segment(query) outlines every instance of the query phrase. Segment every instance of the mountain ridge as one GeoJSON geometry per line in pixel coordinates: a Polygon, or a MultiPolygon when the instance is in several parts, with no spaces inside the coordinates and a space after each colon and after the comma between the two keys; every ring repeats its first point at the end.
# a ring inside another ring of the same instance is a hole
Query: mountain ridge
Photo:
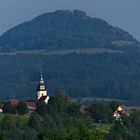
{"type": "Polygon", "coordinates": [[[113,41],[120,40],[134,42],[136,42],[132,35],[131,35],[127,32],[117,27],[114,27],[103,20],[102,19],[89,17],[85,12],[77,10],[72,11],[68,10],[57,10],[57,11],[40,15],[30,21],[20,24],[4,33],[0,38],[0,48],[1,52],[4,51],[8,51],[31,50],[39,49],[54,50],[67,49],[72,48],[70,49],[77,48],[85,48],[104,47],[108,47],[112,46],[111,42],[113,41]]]}

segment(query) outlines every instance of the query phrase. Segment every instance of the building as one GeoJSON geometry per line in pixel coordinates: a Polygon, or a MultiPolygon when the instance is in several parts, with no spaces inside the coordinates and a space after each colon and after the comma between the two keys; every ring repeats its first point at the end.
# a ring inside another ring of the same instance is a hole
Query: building
{"type": "Polygon", "coordinates": [[[123,124],[122,120],[122,116],[129,116],[129,112],[128,114],[126,107],[123,105],[119,105],[121,106],[118,106],[117,110],[113,113],[113,118],[114,116],[115,120],[122,122],[120,123],[123,124]]]}
{"type": "MultiPolygon", "coordinates": [[[[24,104],[25,102],[29,110],[36,110],[36,105],[35,101],[31,100],[23,100],[24,104]]],[[[10,105],[14,107],[16,107],[20,101],[21,100],[15,99],[11,99],[10,101],[10,105]]]]}
{"type": "Polygon", "coordinates": [[[40,100],[42,100],[47,104],[49,100],[49,96],[47,95],[47,91],[46,87],[42,74],[41,74],[39,82],[37,88],[36,92],[37,96],[37,102],[40,100]]]}
{"type": "MultiPolygon", "coordinates": [[[[49,96],[47,95],[47,91],[46,87],[42,74],[41,74],[38,84],[36,92],[36,101],[34,100],[23,100],[21,101],[25,102],[28,108],[28,109],[33,111],[36,110],[37,104],[39,101],[44,102],[47,104],[49,100],[49,96]]],[[[3,112],[3,105],[7,103],[9,103],[12,107],[16,107],[21,100],[17,99],[12,99],[8,102],[2,102],[0,105],[0,112],[3,112]]]]}

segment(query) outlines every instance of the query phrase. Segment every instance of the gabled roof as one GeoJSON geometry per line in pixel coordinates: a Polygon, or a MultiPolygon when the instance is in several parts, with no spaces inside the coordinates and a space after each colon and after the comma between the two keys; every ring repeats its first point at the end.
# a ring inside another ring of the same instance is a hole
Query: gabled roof
{"type": "MultiPolygon", "coordinates": [[[[32,110],[36,110],[36,103],[33,101],[24,101],[26,104],[28,108],[28,109],[32,110]]],[[[13,107],[16,107],[20,101],[17,99],[12,99],[11,98],[10,103],[13,107]]]]}
{"type": "Polygon", "coordinates": [[[28,109],[32,110],[36,110],[36,103],[34,102],[27,102],[29,101],[25,102],[28,108],[28,109]]]}

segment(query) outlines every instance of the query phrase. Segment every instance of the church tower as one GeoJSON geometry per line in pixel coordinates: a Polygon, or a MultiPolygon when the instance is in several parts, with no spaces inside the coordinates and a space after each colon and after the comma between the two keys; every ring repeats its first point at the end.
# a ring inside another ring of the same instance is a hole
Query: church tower
{"type": "Polygon", "coordinates": [[[39,82],[37,88],[36,93],[37,91],[37,101],[42,100],[47,104],[49,99],[49,96],[47,96],[47,92],[46,87],[42,74],[41,74],[39,82]]]}

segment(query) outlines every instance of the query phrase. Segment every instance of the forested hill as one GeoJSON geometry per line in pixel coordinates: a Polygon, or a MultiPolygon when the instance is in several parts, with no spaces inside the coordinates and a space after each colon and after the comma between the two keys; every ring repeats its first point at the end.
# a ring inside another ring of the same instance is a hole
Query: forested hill
{"type": "Polygon", "coordinates": [[[39,50],[37,49],[54,50],[66,49],[77,48],[84,48],[105,47],[109,47],[113,45],[131,45],[135,42],[136,42],[133,38],[133,36],[129,34],[129,33],[118,28],[110,25],[102,19],[89,17],[85,12],[76,10],[72,11],[66,10],[59,10],[54,12],[41,15],[28,22],[26,22],[15,27],[11,29],[5,33],[0,37],[0,50],[3,51],[8,51],[31,50],[39,50]]]}
{"type": "Polygon", "coordinates": [[[57,90],[64,89],[72,97],[93,97],[116,98],[126,100],[133,100],[139,103],[140,97],[140,46],[138,41],[133,38],[129,33],[111,25],[101,19],[96,18],[92,18],[86,15],[86,13],[78,10],[73,11],[60,11],[44,14],[30,21],[17,26],[4,33],[0,38],[0,100],[7,100],[15,98],[28,99],[35,99],[36,93],[37,81],[40,75],[40,71],[42,71],[47,85],[48,94],[51,95],[55,94],[57,90]]]}

